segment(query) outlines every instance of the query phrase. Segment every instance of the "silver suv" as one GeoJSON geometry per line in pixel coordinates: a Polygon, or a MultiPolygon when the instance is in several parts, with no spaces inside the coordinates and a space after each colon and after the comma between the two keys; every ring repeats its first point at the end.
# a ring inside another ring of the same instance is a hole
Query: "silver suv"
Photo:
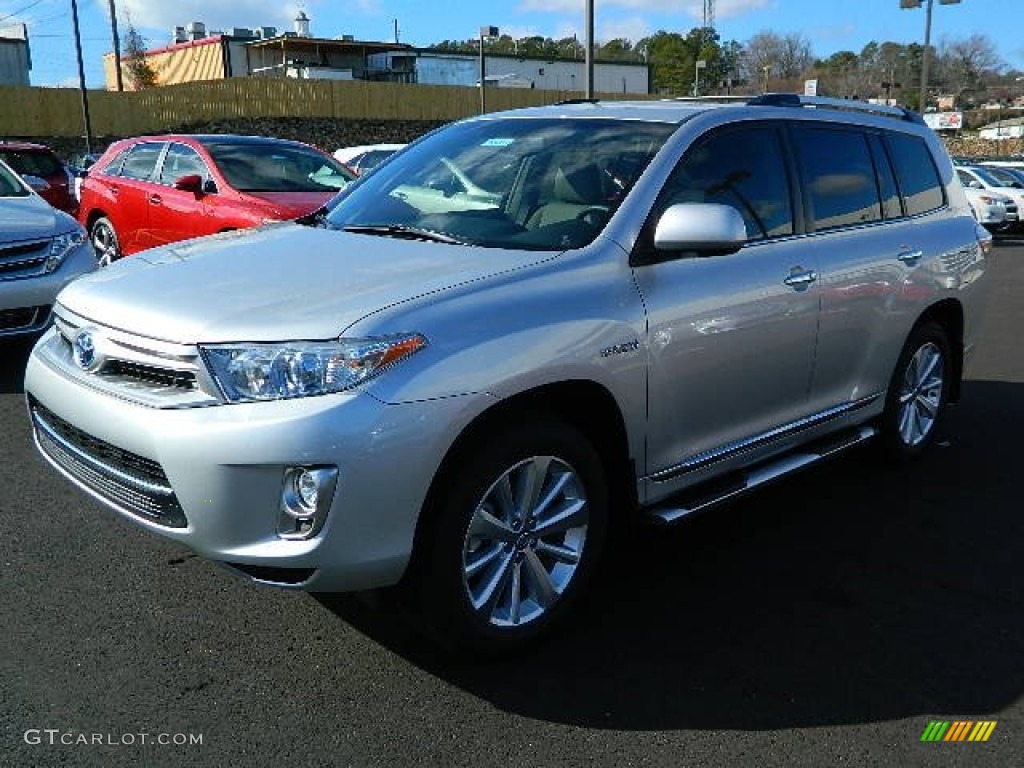
{"type": "Polygon", "coordinates": [[[772,96],[741,103],[677,101],[565,104],[467,119],[423,138],[342,192],[329,209],[301,221],[153,249],[70,285],[58,299],[56,325],[30,357],[25,388],[38,448],[59,472],[125,517],[259,582],[319,592],[391,587],[425,630],[451,647],[505,652],[544,633],[584,590],[608,542],[609,518],[637,516],[665,525],[871,438],[894,460],[917,456],[934,440],[944,404],[958,396],[963,362],[975,341],[990,238],[974,219],[946,152],[917,116],[895,108],[772,96]]]}

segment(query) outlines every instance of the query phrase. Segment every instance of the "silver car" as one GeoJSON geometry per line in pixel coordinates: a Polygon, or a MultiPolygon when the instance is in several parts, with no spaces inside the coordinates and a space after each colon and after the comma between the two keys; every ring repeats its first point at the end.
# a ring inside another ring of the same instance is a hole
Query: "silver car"
{"type": "Polygon", "coordinates": [[[96,269],[96,259],[82,228],[71,216],[52,207],[4,163],[0,160],[0,339],[27,336],[41,332],[50,322],[52,305],[59,291],[73,279],[96,269]]]}
{"type": "Polygon", "coordinates": [[[934,441],[946,402],[957,399],[964,360],[976,341],[990,236],[976,224],[946,152],[918,116],[900,109],[771,95],[746,102],[571,103],[468,119],[425,137],[339,194],[328,209],[304,220],[178,244],[142,253],[68,287],[58,299],[56,325],[30,357],[25,388],[38,448],[60,473],[128,519],[260,583],[321,592],[390,587],[426,633],[450,647],[495,653],[515,649],[545,633],[586,586],[609,541],[611,517],[638,516],[663,526],[870,439],[894,461],[916,457],[934,441]]]}

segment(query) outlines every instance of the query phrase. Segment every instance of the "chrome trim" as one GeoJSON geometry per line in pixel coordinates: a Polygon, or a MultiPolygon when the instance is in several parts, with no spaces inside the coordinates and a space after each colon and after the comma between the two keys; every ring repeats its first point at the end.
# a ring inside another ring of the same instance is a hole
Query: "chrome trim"
{"type": "Polygon", "coordinates": [[[655,482],[665,482],[686,474],[700,470],[714,464],[831,421],[868,406],[881,397],[880,393],[836,406],[762,433],[699,453],[673,466],[653,473],[646,478],[655,482]]]}

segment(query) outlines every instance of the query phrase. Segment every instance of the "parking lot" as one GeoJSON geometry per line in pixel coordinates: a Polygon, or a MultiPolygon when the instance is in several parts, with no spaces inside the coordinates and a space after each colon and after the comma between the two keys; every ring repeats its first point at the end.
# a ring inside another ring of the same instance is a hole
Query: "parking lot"
{"type": "Polygon", "coordinates": [[[610,550],[598,585],[565,630],[525,657],[472,664],[438,655],[380,607],[352,598],[314,596],[246,585],[212,565],[127,523],[62,480],[35,455],[21,391],[24,345],[0,348],[0,528],[2,535],[4,649],[0,654],[0,765],[436,766],[1020,765],[1024,760],[1024,518],[1021,514],[1019,430],[1024,421],[1024,240],[1000,242],[992,257],[987,329],[936,451],[909,467],[881,465],[869,450],[846,456],[670,530],[635,528],[610,550]],[[932,720],[998,721],[987,743],[921,743],[921,734],[932,720]]]}

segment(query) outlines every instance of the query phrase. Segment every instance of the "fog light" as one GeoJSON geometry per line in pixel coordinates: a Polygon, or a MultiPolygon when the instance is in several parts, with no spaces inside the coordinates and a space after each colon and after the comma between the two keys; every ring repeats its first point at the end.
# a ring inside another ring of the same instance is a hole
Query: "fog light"
{"type": "Polygon", "coordinates": [[[305,469],[300,469],[294,476],[294,484],[298,499],[303,507],[311,512],[316,510],[319,491],[319,487],[316,479],[312,472],[305,469]]]}
{"type": "Polygon", "coordinates": [[[316,535],[322,527],[331,504],[337,479],[337,467],[292,467],[285,470],[281,501],[281,511],[277,532],[280,537],[288,539],[307,539],[316,535]]]}

